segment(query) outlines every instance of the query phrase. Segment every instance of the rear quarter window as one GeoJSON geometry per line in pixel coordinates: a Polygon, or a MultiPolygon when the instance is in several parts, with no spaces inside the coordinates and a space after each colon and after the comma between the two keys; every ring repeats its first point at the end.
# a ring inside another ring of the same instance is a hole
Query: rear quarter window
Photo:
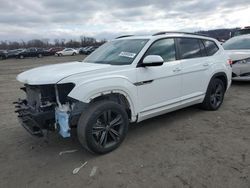
{"type": "Polygon", "coordinates": [[[207,53],[207,56],[211,56],[215,54],[219,49],[219,48],[214,41],[207,40],[203,40],[204,45],[207,53]]]}

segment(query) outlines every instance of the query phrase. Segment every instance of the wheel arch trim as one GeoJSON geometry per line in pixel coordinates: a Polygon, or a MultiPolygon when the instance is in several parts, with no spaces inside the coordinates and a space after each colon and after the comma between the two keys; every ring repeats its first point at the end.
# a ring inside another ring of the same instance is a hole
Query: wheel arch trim
{"type": "Polygon", "coordinates": [[[85,103],[89,103],[94,99],[97,97],[103,96],[108,94],[117,93],[123,95],[127,101],[130,107],[131,113],[132,116],[136,116],[138,112],[137,105],[138,102],[137,97],[137,87],[127,78],[123,76],[119,76],[118,75],[114,76],[104,76],[96,78],[93,78],[87,79],[83,81],[82,77],[78,78],[79,77],[74,76],[69,79],[63,80],[59,83],[63,83],[68,82],[68,80],[74,81],[72,82],[76,85],[73,89],[68,95],[70,97],[83,102],[85,103]]]}
{"type": "Polygon", "coordinates": [[[210,82],[214,79],[218,77],[222,77],[220,76],[224,77],[224,78],[226,82],[225,89],[229,88],[228,87],[229,81],[226,73],[224,72],[216,72],[218,73],[214,73],[209,82],[207,88],[209,86],[210,82]]]}

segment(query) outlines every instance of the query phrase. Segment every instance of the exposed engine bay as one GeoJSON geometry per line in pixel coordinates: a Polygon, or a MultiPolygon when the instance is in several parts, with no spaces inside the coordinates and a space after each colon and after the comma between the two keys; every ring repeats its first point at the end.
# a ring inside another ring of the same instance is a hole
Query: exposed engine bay
{"type": "Polygon", "coordinates": [[[71,127],[77,124],[78,119],[86,104],[71,98],[67,96],[74,87],[74,84],[70,83],[64,84],[37,85],[29,85],[25,84],[21,89],[26,93],[26,99],[19,99],[18,101],[14,102],[16,110],[15,112],[18,113],[18,117],[21,123],[25,129],[33,135],[40,136],[38,137],[44,136],[45,131],[53,131],[58,130],[60,134],[64,137],[69,137],[71,127]]]}

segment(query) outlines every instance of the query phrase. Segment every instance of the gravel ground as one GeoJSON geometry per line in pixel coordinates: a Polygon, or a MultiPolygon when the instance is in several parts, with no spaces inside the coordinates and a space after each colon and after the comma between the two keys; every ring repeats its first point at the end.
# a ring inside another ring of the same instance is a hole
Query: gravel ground
{"type": "Polygon", "coordinates": [[[49,135],[48,141],[30,136],[18,123],[12,102],[24,94],[18,88],[22,85],[15,80],[17,74],[30,68],[48,64],[84,59],[81,55],[72,57],[46,57],[39,59],[34,58],[21,60],[12,59],[0,61],[0,144],[0,187],[55,187],[109,187],[175,187],[200,188],[204,187],[220,188],[250,188],[250,83],[234,83],[227,94],[224,103],[220,109],[215,112],[203,111],[194,106],[155,118],[130,126],[129,132],[123,144],[116,151],[101,156],[93,155],[82,149],[76,137],[76,132],[72,138],[64,139],[54,133],[49,135]],[[87,163],[77,174],[73,175],[72,171],[87,161],[87,163]],[[78,150],[72,153],[58,154],[67,150],[78,150]]]}

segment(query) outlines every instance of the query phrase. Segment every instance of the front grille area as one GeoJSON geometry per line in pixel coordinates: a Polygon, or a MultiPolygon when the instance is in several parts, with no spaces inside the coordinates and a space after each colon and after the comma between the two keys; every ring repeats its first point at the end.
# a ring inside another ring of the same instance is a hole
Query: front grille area
{"type": "Polygon", "coordinates": [[[26,99],[21,100],[20,98],[18,101],[14,102],[16,110],[15,112],[18,113],[18,117],[21,124],[25,129],[33,135],[39,136],[43,136],[43,129],[52,130],[55,119],[54,115],[55,111],[54,108],[56,104],[55,101],[55,90],[53,85],[39,86],[24,85],[26,86],[23,88],[21,88],[26,94],[26,99]]]}
{"type": "MultiPolygon", "coordinates": [[[[56,105],[56,98],[55,85],[40,85],[36,86],[30,85],[25,85],[25,89],[24,89],[26,93],[26,97],[27,103],[33,110],[38,112],[48,110],[49,107],[52,107],[56,105]]],[[[69,83],[67,84],[58,84],[57,86],[59,98],[61,104],[66,104],[64,103],[68,102],[67,96],[69,92],[73,89],[74,85],[74,84],[69,83]]]]}
{"type": "Polygon", "coordinates": [[[27,104],[31,109],[32,110],[36,112],[40,112],[47,111],[48,109],[48,107],[53,107],[56,103],[55,90],[54,85],[33,86],[28,85],[25,86],[26,90],[26,96],[27,104]]]}
{"type": "MultiPolygon", "coordinates": [[[[21,88],[26,94],[26,99],[20,100],[14,102],[16,110],[15,112],[18,113],[18,117],[22,126],[32,134],[38,136],[43,136],[43,130],[54,130],[55,118],[55,108],[57,104],[56,99],[55,85],[25,85],[25,87],[21,88]]],[[[57,84],[58,93],[58,97],[61,104],[68,102],[70,102],[67,96],[74,86],[74,84],[69,83],[67,84],[57,84]]]]}

